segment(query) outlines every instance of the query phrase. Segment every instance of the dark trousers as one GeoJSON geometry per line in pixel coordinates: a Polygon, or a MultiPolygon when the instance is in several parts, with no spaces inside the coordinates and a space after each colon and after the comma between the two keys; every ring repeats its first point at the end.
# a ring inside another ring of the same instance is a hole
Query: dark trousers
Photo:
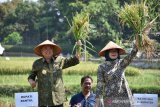
{"type": "Polygon", "coordinates": [[[63,104],[55,106],[39,106],[42,107],[63,107],[63,104]]]}

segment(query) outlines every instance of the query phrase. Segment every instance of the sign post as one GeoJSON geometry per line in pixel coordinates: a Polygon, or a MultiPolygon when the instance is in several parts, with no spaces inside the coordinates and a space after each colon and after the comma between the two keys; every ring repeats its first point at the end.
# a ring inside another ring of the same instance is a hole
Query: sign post
{"type": "Polygon", "coordinates": [[[134,96],[134,107],[158,107],[158,95],[156,94],[136,94],[132,95],[134,96]]]}
{"type": "Polygon", "coordinates": [[[1,45],[0,43],[0,55],[2,55],[4,50],[5,50],[1,45]]]}
{"type": "Polygon", "coordinates": [[[24,93],[15,93],[15,103],[16,107],[38,107],[38,92],[28,92],[24,93]]]}

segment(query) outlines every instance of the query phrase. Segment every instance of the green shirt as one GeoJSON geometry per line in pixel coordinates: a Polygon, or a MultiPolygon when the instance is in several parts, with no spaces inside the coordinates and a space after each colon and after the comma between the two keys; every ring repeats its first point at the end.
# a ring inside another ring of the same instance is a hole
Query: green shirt
{"type": "Polygon", "coordinates": [[[28,79],[32,79],[35,80],[37,76],[38,86],[38,96],[39,106],[43,106],[41,105],[48,106],[59,105],[66,101],[65,90],[63,82],[62,73],[62,69],[72,66],[73,66],[79,63],[79,61],[76,57],[72,57],[68,59],[61,56],[56,57],[58,58],[52,58],[51,62],[49,63],[46,62],[44,58],[41,58],[35,61],[33,64],[32,70],[28,78],[28,79]]]}

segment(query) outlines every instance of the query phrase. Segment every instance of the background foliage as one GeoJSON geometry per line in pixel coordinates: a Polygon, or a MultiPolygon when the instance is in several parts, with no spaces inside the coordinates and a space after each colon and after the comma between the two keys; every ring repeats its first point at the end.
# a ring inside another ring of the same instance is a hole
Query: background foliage
{"type": "Polygon", "coordinates": [[[8,35],[8,36],[4,38],[3,42],[4,44],[15,45],[22,44],[22,37],[18,32],[14,32],[8,35]]]}
{"type": "MultiPolygon", "coordinates": [[[[64,48],[64,53],[68,53],[72,49],[75,42],[72,34],[67,34],[67,31],[70,29],[66,18],[67,17],[71,23],[71,21],[76,12],[83,10],[90,13],[91,15],[90,23],[92,24],[92,29],[89,35],[90,39],[89,40],[96,48],[98,52],[109,40],[115,41],[119,40],[123,42],[130,39],[130,36],[133,35],[133,31],[127,26],[121,26],[118,19],[117,14],[121,7],[124,6],[125,2],[130,3],[133,1],[131,0],[64,0],[39,0],[36,2],[29,0],[13,0],[1,3],[0,4],[0,43],[10,34],[14,32],[18,32],[22,37],[22,45],[32,46],[37,44],[41,42],[46,39],[54,40],[55,43],[62,44],[62,48],[64,48]],[[63,44],[69,44],[64,46],[63,44]]],[[[160,0],[147,0],[147,4],[150,7],[149,12],[152,19],[157,16],[160,11],[160,0]]],[[[157,22],[151,32],[153,36],[160,30],[160,24],[158,21],[160,18],[158,17],[157,22]]]]}

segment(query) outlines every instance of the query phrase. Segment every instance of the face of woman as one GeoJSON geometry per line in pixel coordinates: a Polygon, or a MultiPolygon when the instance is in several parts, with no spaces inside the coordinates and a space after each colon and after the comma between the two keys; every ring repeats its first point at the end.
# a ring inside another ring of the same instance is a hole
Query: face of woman
{"type": "Polygon", "coordinates": [[[109,57],[112,59],[117,59],[118,57],[118,50],[116,49],[113,49],[109,50],[109,57]]]}
{"type": "Polygon", "coordinates": [[[51,46],[45,45],[47,46],[43,46],[41,50],[42,54],[43,55],[45,59],[51,59],[53,55],[53,50],[51,46]]]}

